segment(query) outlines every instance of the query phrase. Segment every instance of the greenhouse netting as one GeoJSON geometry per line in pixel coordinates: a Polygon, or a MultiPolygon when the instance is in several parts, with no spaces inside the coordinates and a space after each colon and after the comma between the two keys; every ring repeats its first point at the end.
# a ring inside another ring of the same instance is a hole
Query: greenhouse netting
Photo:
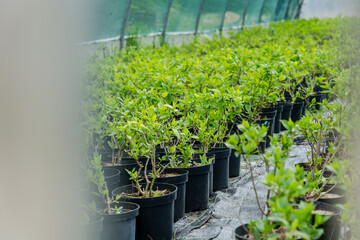
{"type": "Polygon", "coordinates": [[[175,35],[185,33],[189,34],[206,33],[221,31],[225,29],[240,29],[245,26],[249,26],[276,21],[298,18],[300,11],[304,0],[159,0],[155,1],[147,0],[90,0],[90,7],[93,11],[90,20],[93,29],[83,42],[91,42],[101,40],[119,39],[121,48],[126,37],[132,36],[157,35],[162,36],[162,41],[165,41],[166,35],[175,35]]]}

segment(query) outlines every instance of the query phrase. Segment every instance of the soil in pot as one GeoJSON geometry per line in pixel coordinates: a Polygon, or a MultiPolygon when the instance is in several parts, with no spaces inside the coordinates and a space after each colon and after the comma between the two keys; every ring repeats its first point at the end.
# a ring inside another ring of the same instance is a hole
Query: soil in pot
{"type": "Polygon", "coordinates": [[[167,168],[160,177],[156,178],[155,182],[164,183],[169,183],[174,185],[178,187],[177,193],[177,197],[175,201],[174,210],[174,222],[175,222],[184,216],[185,210],[185,204],[186,184],[188,180],[188,176],[189,172],[188,171],[183,169],[179,169],[167,168]]]}
{"type": "Polygon", "coordinates": [[[323,240],[335,240],[339,239],[340,227],[340,220],[342,212],[343,211],[339,208],[335,206],[322,202],[319,201],[315,203],[315,209],[313,213],[314,215],[317,214],[325,216],[331,216],[329,219],[320,226],[318,227],[324,229],[323,235],[318,239],[323,240]]]}
{"type": "MultiPolygon", "coordinates": [[[[346,201],[345,192],[344,190],[337,187],[334,187],[327,193],[320,198],[319,201],[334,205],[339,204],[345,204],[346,201]]],[[[329,190],[333,185],[331,184],[329,184],[325,186],[323,192],[325,192],[329,190]]]]}
{"type": "Polygon", "coordinates": [[[134,203],[128,202],[120,202],[115,205],[122,208],[121,212],[116,214],[104,214],[102,215],[104,219],[103,226],[103,230],[101,234],[101,240],[118,240],[120,235],[122,240],[135,240],[136,218],[139,214],[139,210],[140,206],[134,203]]]}
{"type": "MultiPolygon", "coordinates": [[[[166,183],[155,183],[153,187],[154,190],[159,190],[168,192],[167,194],[154,197],[143,198],[135,197],[126,197],[122,196],[120,199],[123,201],[135,203],[140,206],[139,214],[136,220],[136,240],[146,240],[150,239],[167,240],[171,239],[173,234],[174,206],[174,202],[177,196],[177,187],[174,185],[166,183]]],[[[115,189],[112,193],[115,196],[124,193],[132,195],[135,191],[132,185],[127,185],[115,189]]],[[[143,186],[145,184],[140,184],[143,186]]]]}
{"type": "Polygon", "coordinates": [[[218,148],[213,148],[209,150],[209,153],[213,153],[215,156],[215,161],[213,165],[213,190],[215,191],[222,190],[228,188],[229,170],[229,160],[231,152],[231,149],[224,147],[220,147],[218,148]]]}
{"type": "MultiPolygon", "coordinates": [[[[293,108],[293,104],[291,103],[284,103],[282,104],[283,106],[283,111],[282,113],[281,120],[289,120],[291,116],[291,113],[293,108]]],[[[281,131],[286,130],[286,129],[281,123],[281,131]]]]}

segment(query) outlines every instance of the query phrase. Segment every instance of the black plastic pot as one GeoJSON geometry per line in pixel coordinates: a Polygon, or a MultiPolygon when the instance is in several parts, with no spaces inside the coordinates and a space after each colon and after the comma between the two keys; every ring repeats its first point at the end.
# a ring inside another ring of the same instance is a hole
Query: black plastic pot
{"type": "Polygon", "coordinates": [[[209,202],[209,176],[211,164],[200,166],[185,168],[181,168],[188,171],[189,173],[188,177],[188,181],[186,185],[185,212],[189,212],[199,210],[204,210],[208,208],[209,202]]]}
{"type": "MultiPolygon", "coordinates": [[[[248,229],[248,224],[245,224],[240,226],[235,229],[235,239],[238,240],[247,240],[251,238],[245,238],[244,236],[248,234],[249,230],[248,229]]],[[[300,240],[302,238],[296,238],[300,240]]]]}
{"type": "MultiPolygon", "coordinates": [[[[139,165],[135,159],[126,157],[122,157],[121,164],[111,165],[107,165],[103,166],[103,169],[112,168],[116,169],[120,171],[120,181],[118,185],[119,186],[123,186],[131,184],[131,182],[129,179],[129,175],[126,170],[131,171],[134,169],[137,170],[139,169],[139,165]]],[[[138,161],[139,161],[140,164],[145,165],[148,158],[144,157],[140,157],[138,161]]],[[[107,161],[102,161],[105,163],[109,164],[110,161],[111,163],[111,156],[108,156],[111,153],[107,153],[107,157],[106,156],[107,161]]],[[[150,160],[149,159],[149,169],[151,166],[150,160]]],[[[157,157],[160,155],[156,154],[156,159],[160,159],[157,157]]],[[[159,160],[157,160],[157,165],[159,162],[159,160]]]]}
{"type": "Polygon", "coordinates": [[[267,136],[264,137],[263,141],[260,142],[260,150],[263,154],[265,152],[266,144],[267,146],[268,136],[272,136],[273,135],[271,126],[271,122],[275,120],[273,119],[259,119],[261,120],[257,120],[256,123],[260,125],[264,125],[264,126],[268,127],[267,136]]]}
{"type": "Polygon", "coordinates": [[[83,231],[83,239],[90,240],[100,240],[101,238],[101,233],[103,230],[103,222],[104,218],[102,216],[98,215],[93,215],[95,216],[91,216],[90,219],[89,223],[85,224],[84,224],[81,226],[83,231]]]}
{"type": "MultiPolygon", "coordinates": [[[[109,190],[109,193],[111,193],[111,191],[118,187],[120,179],[120,171],[114,168],[107,167],[109,168],[103,168],[104,172],[105,181],[107,184],[107,186],[109,190]]],[[[93,192],[98,192],[98,188],[96,184],[92,182],[89,182],[89,192],[88,197],[89,195],[89,200],[87,200],[91,202],[93,201],[97,202],[101,202],[101,198],[100,197],[93,194],[93,192]]]]}
{"type": "Polygon", "coordinates": [[[307,107],[306,102],[304,99],[298,98],[296,100],[297,103],[301,103],[299,102],[303,103],[302,108],[301,114],[300,112],[301,117],[305,115],[306,113],[306,105],[307,107]]]}
{"type": "MultiPolygon", "coordinates": [[[[281,120],[288,120],[290,119],[293,106],[293,104],[291,103],[285,103],[281,104],[283,105],[283,110],[281,118],[281,120]]],[[[281,131],[286,130],[286,129],[281,123],[281,131]]]]}
{"type": "Polygon", "coordinates": [[[175,201],[174,210],[174,222],[183,217],[185,212],[185,200],[186,188],[186,184],[188,180],[188,176],[189,172],[187,170],[179,169],[167,168],[169,169],[165,169],[163,173],[168,174],[174,173],[179,175],[169,177],[165,177],[157,178],[154,182],[169,183],[174,185],[178,187],[177,193],[177,197],[175,201]]]}
{"type": "Polygon", "coordinates": [[[281,130],[281,122],[280,122],[282,115],[283,109],[283,105],[280,104],[275,107],[277,111],[276,117],[275,118],[274,129],[274,133],[279,133],[281,130]]]}
{"type": "Polygon", "coordinates": [[[114,168],[105,168],[103,169],[104,173],[105,181],[106,181],[109,192],[110,193],[116,188],[118,187],[120,180],[120,171],[114,168]]]}
{"type": "MultiPolygon", "coordinates": [[[[296,166],[303,167],[304,169],[304,171],[308,171],[312,170],[307,166],[307,163],[298,163],[294,165],[296,166]]],[[[336,174],[332,174],[334,173],[328,170],[325,170],[323,176],[323,177],[328,178],[332,175],[334,175],[336,174]]]]}
{"type": "Polygon", "coordinates": [[[260,116],[265,119],[266,119],[270,122],[269,127],[268,133],[266,139],[266,147],[269,147],[270,145],[270,140],[269,136],[273,136],[275,124],[276,114],[277,116],[277,110],[274,108],[272,108],[273,111],[264,112],[260,113],[260,116]]]}
{"type": "MultiPolygon", "coordinates": [[[[207,158],[211,159],[211,158],[213,159],[210,165],[209,178],[209,197],[213,194],[214,190],[213,189],[213,172],[215,161],[215,155],[212,153],[208,153],[206,154],[207,158]]],[[[197,153],[193,155],[194,161],[200,161],[200,156],[204,154],[197,153]]]]}
{"type": "Polygon", "coordinates": [[[342,212],[342,210],[341,209],[337,207],[323,202],[317,201],[315,204],[315,210],[324,210],[334,212],[335,214],[331,216],[328,220],[318,227],[324,229],[323,235],[318,239],[323,240],[337,240],[339,239],[340,227],[340,220],[342,212]]]}
{"type": "MultiPolygon", "coordinates": [[[[129,175],[126,170],[131,171],[134,169],[137,170],[139,169],[139,165],[138,164],[134,159],[130,158],[123,158],[120,165],[109,165],[103,166],[103,168],[104,170],[110,168],[116,169],[120,171],[120,179],[118,185],[118,186],[122,186],[126,185],[131,184],[131,181],[129,179],[130,176],[129,175]]],[[[110,163],[107,161],[103,163],[110,163]]]]}
{"type": "Polygon", "coordinates": [[[301,119],[302,115],[302,111],[304,104],[304,103],[302,100],[301,102],[297,102],[293,103],[293,108],[291,112],[291,120],[294,122],[296,122],[301,119]]]}
{"type": "Polygon", "coordinates": [[[245,224],[240,226],[235,229],[235,239],[238,240],[245,240],[250,238],[246,238],[242,237],[249,233],[248,227],[248,224],[245,224]]]}
{"type": "Polygon", "coordinates": [[[229,160],[231,152],[231,149],[225,147],[223,148],[214,148],[210,149],[209,153],[213,153],[215,156],[215,162],[213,166],[213,190],[215,191],[222,190],[228,188],[229,170],[229,160]]]}
{"type": "Polygon", "coordinates": [[[229,161],[229,177],[238,177],[240,174],[241,156],[241,154],[240,153],[238,157],[235,156],[235,150],[232,150],[231,153],[229,161]]]}
{"type": "MultiPolygon", "coordinates": [[[[344,204],[346,201],[345,193],[346,194],[344,190],[336,187],[333,188],[333,189],[328,192],[330,193],[337,194],[340,196],[336,198],[320,198],[319,200],[320,202],[324,202],[333,205],[340,204],[344,204]]],[[[325,192],[329,190],[333,185],[331,184],[329,184],[325,186],[323,192],[325,192]]]]}
{"type": "Polygon", "coordinates": [[[215,160],[213,160],[210,165],[209,178],[209,198],[213,193],[214,192],[213,185],[214,185],[213,182],[213,178],[214,168],[215,160]]]}
{"type": "Polygon", "coordinates": [[[121,214],[111,214],[113,215],[105,214],[103,216],[104,220],[103,225],[103,230],[101,234],[101,240],[117,240],[121,238],[121,240],[135,240],[136,218],[139,214],[139,205],[129,202],[120,202],[115,205],[123,208],[121,214]]]}
{"type": "Polygon", "coordinates": [[[304,104],[302,109],[301,116],[305,116],[306,114],[307,103],[304,99],[303,101],[303,105],[304,104]]]}
{"type": "Polygon", "coordinates": [[[316,110],[320,110],[321,105],[318,103],[322,103],[324,98],[325,97],[323,93],[319,92],[316,93],[316,94],[309,97],[309,102],[312,103],[312,101],[315,97],[316,105],[315,103],[315,108],[316,110]]]}
{"type": "MultiPolygon", "coordinates": [[[[139,214],[136,220],[136,240],[146,240],[150,239],[167,240],[171,239],[173,234],[174,206],[174,202],[177,196],[177,188],[175,185],[164,183],[155,183],[152,189],[165,190],[169,190],[170,193],[158,197],[140,198],[131,198],[121,197],[121,200],[138,204],[140,208],[139,214]]],[[[115,189],[112,193],[114,196],[118,195],[122,193],[130,193],[134,191],[132,185],[127,185],[115,189]]],[[[122,239],[120,234],[118,238],[122,239]]]]}

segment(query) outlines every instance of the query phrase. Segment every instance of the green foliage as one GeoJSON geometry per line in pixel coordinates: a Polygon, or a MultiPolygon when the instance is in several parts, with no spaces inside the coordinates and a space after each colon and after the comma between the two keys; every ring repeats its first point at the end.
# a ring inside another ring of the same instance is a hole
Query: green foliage
{"type": "MultiPolygon", "coordinates": [[[[234,33],[228,38],[200,39],[180,47],[163,46],[159,48],[127,48],[126,51],[109,53],[103,49],[102,56],[89,58],[85,99],[83,105],[85,144],[96,152],[109,146],[113,152],[112,164],[120,164],[124,154],[137,160],[142,156],[149,160],[144,165],[139,162],[139,171],[129,171],[130,176],[141,196],[160,195],[152,189],[155,177],[160,173],[156,170],[156,147],[166,151],[163,159],[170,159],[169,166],[176,167],[209,164],[211,160],[202,156],[199,163],[194,161],[194,153],[204,154],[217,144],[222,143],[242,154],[253,176],[250,156],[258,153],[265,163],[267,175],[265,184],[275,197],[268,201],[269,212],[264,211],[265,221],[256,221],[252,229],[259,238],[261,234],[269,239],[279,237],[270,230],[275,226],[281,226],[285,229],[282,233],[287,240],[297,236],[307,239],[320,237],[321,231],[315,230],[321,219],[313,226],[309,225],[309,218],[313,204],[307,203],[294,204],[294,199],[310,192],[321,192],[317,184],[326,183],[322,175],[326,168],[337,174],[331,181],[343,183],[349,188],[350,177],[346,177],[347,163],[338,161],[335,155],[346,154],[348,148],[357,146],[350,141],[358,126],[352,118],[360,113],[355,103],[360,98],[358,88],[359,67],[354,59],[360,54],[357,38],[360,32],[354,29],[353,18],[320,19],[290,21],[272,24],[268,27],[257,27],[234,33]],[[265,153],[259,152],[259,145],[266,135],[268,127],[258,124],[261,110],[285,100],[286,93],[290,95],[292,101],[301,98],[307,101],[308,114],[296,124],[290,121],[282,121],[287,130],[286,134],[274,135],[271,139],[271,148],[265,153]],[[287,169],[283,167],[292,146],[295,133],[305,136],[310,146],[309,161],[313,170],[306,174],[301,168],[287,169]],[[329,94],[330,98],[322,103],[321,112],[313,112],[314,96],[318,91],[329,94]],[[326,155],[322,143],[327,140],[327,134],[340,132],[328,150],[330,154],[326,155]],[[149,169],[149,163],[154,177],[151,181],[146,176],[140,179],[140,171],[149,169]],[[237,134],[230,135],[230,127],[238,125],[237,134]],[[140,187],[140,182],[145,183],[145,187],[140,187]],[[303,183],[304,178],[309,180],[303,183]]],[[[351,222],[352,216],[348,214],[347,222],[351,222]]]]}
{"type": "Polygon", "coordinates": [[[101,160],[101,156],[95,153],[94,158],[90,163],[91,165],[89,169],[87,169],[87,176],[90,181],[94,183],[97,187],[97,192],[93,192],[93,194],[101,199],[104,203],[105,207],[99,210],[94,201],[88,206],[93,212],[103,214],[117,214],[121,212],[122,208],[117,206],[116,203],[118,204],[119,196],[113,197],[114,196],[109,196],[110,194],[105,180],[104,173],[102,169],[101,160]]]}

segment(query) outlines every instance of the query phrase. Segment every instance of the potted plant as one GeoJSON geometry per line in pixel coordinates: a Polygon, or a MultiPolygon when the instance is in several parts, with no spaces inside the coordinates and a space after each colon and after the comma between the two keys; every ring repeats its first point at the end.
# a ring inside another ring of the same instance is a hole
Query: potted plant
{"type": "Polygon", "coordinates": [[[248,123],[244,121],[244,125],[239,125],[239,128],[244,134],[240,136],[233,135],[227,142],[228,146],[244,154],[244,160],[248,163],[255,193],[257,203],[260,210],[264,214],[264,219],[259,219],[253,222],[241,226],[235,230],[236,239],[266,239],[270,238],[285,239],[317,239],[322,235],[322,230],[317,228],[322,222],[321,216],[315,214],[315,222],[312,224],[314,206],[310,203],[303,202],[297,203],[295,199],[305,193],[309,187],[303,184],[303,178],[305,174],[301,168],[291,169],[284,169],[284,161],[288,158],[288,154],[292,145],[292,139],[294,135],[293,127],[294,125],[291,121],[285,124],[289,126],[289,137],[285,134],[281,136],[277,135],[271,138],[272,144],[272,149],[266,154],[262,156],[267,172],[265,185],[268,187],[267,202],[267,212],[261,204],[258,197],[251,163],[248,159],[250,155],[259,151],[258,144],[261,139],[262,135],[266,132],[266,128],[254,125],[252,126],[248,123]],[[270,198],[272,192],[273,196],[270,198]]]}
{"type": "MultiPolygon", "coordinates": [[[[119,202],[119,197],[112,197],[107,185],[101,163],[101,157],[95,153],[94,158],[91,162],[91,167],[87,171],[87,176],[97,187],[97,191],[92,193],[102,200],[102,202],[93,202],[87,207],[94,213],[102,217],[103,221],[101,236],[101,239],[112,240],[118,239],[118,236],[122,235],[122,239],[133,240],[135,239],[135,234],[136,218],[139,213],[139,206],[136,204],[123,202],[119,202]]],[[[94,229],[92,231],[101,229],[99,226],[95,229],[96,226],[93,224],[94,229]]]]}
{"type": "Polygon", "coordinates": [[[150,237],[154,239],[169,239],[172,237],[174,216],[174,202],[176,198],[177,191],[177,187],[171,184],[163,183],[155,183],[156,175],[153,175],[151,181],[146,171],[152,169],[156,172],[161,170],[156,168],[156,146],[160,141],[159,139],[163,130],[164,125],[162,121],[161,116],[156,114],[158,110],[154,107],[145,107],[138,116],[142,117],[130,121],[132,125],[128,129],[130,134],[127,137],[131,139],[129,155],[138,161],[138,156],[147,156],[145,164],[139,163],[139,170],[128,171],[133,184],[120,187],[114,190],[112,194],[118,197],[123,201],[137,203],[140,207],[139,215],[137,220],[136,239],[147,239],[150,237]],[[145,174],[141,174],[143,169],[145,174]]]}

